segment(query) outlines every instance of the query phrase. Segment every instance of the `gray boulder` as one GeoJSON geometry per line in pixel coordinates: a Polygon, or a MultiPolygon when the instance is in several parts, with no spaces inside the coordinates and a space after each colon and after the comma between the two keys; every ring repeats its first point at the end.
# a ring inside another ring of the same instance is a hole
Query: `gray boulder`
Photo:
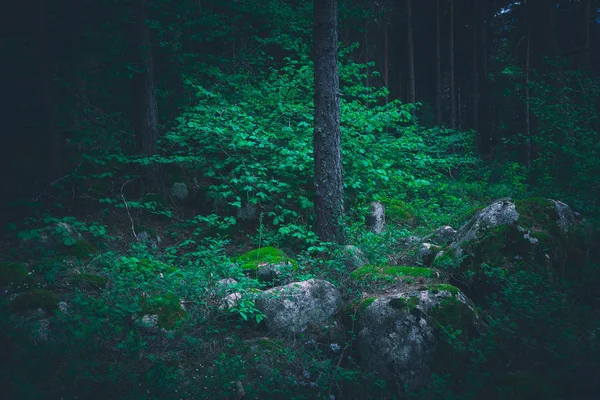
{"type": "Polygon", "coordinates": [[[469,253],[481,253],[480,259],[492,255],[491,245],[505,242],[505,247],[516,259],[525,259],[539,250],[540,241],[545,242],[543,247],[559,247],[558,242],[564,242],[570,228],[579,222],[579,215],[572,212],[567,205],[559,201],[549,199],[533,198],[516,201],[509,198],[505,198],[493,202],[487,207],[480,211],[458,230],[451,244],[436,256],[436,261],[443,258],[460,258],[466,249],[469,253]]]}
{"type": "Polygon", "coordinates": [[[442,248],[437,245],[425,242],[426,243],[421,243],[418,253],[418,257],[417,261],[422,264],[428,265],[432,262],[436,255],[442,248]]]}
{"type": "Polygon", "coordinates": [[[256,299],[256,306],[265,316],[265,322],[270,332],[281,334],[296,334],[304,332],[309,325],[325,323],[337,313],[341,305],[341,294],[333,284],[323,280],[310,279],[302,282],[294,282],[284,286],[276,287],[265,291],[256,299]]]}
{"type": "Polygon", "coordinates": [[[477,331],[478,317],[470,301],[455,287],[448,285],[433,285],[421,289],[409,291],[399,290],[373,300],[359,315],[358,349],[364,366],[369,370],[377,372],[397,390],[401,390],[406,387],[410,391],[425,387],[431,376],[433,359],[440,360],[438,345],[441,341],[440,326],[450,324],[456,329],[461,329],[464,333],[477,331]]]}
{"type": "Polygon", "coordinates": [[[352,271],[369,264],[369,261],[362,251],[356,246],[350,245],[345,245],[342,251],[342,261],[345,266],[348,270],[352,271]]]}
{"type": "Polygon", "coordinates": [[[178,182],[174,183],[171,189],[171,196],[178,201],[183,201],[187,199],[189,195],[189,191],[188,187],[185,183],[181,182],[178,182]]]}
{"type": "Polygon", "coordinates": [[[370,231],[374,233],[380,233],[384,230],[385,226],[385,207],[381,202],[377,201],[370,204],[370,211],[367,217],[367,226],[370,231]]]}
{"type": "Polygon", "coordinates": [[[253,204],[248,203],[243,206],[237,210],[236,216],[239,220],[246,221],[253,221],[257,219],[258,217],[258,208],[253,204]]]}
{"type": "Polygon", "coordinates": [[[447,225],[441,227],[437,229],[432,233],[424,237],[423,240],[428,240],[433,242],[439,245],[448,245],[453,241],[456,236],[457,232],[453,227],[447,225]]]}

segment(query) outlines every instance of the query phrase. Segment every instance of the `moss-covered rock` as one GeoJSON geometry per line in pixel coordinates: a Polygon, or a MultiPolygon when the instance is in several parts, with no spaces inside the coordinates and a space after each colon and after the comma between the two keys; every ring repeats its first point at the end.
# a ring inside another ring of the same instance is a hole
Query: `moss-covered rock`
{"type": "Polygon", "coordinates": [[[29,273],[25,265],[25,264],[17,262],[8,262],[4,261],[0,263],[0,288],[16,287],[22,285],[27,286],[29,278],[29,273]]]}
{"type": "Polygon", "coordinates": [[[61,252],[66,255],[74,257],[81,259],[88,259],[99,252],[98,248],[90,242],[86,240],[77,240],[72,244],[68,245],[64,245],[61,252]]]}
{"type": "Polygon", "coordinates": [[[60,299],[57,294],[51,291],[43,289],[34,289],[23,293],[18,296],[10,302],[9,308],[14,312],[23,313],[39,309],[42,309],[46,311],[56,311],[59,307],[60,299]]]}
{"type": "Polygon", "coordinates": [[[408,226],[413,226],[417,223],[417,218],[413,215],[411,207],[403,201],[398,199],[384,199],[380,202],[384,205],[386,212],[386,221],[392,224],[408,226]]]}
{"type": "Polygon", "coordinates": [[[170,293],[168,293],[163,295],[140,299],[141,313],[146,316],[156,316],[157,327],[168,330],[173,329],[178,323],[187,317],[187,313],[183,308],[178,297],[170,293]]]}
{"type": "Polygon", "coordinates": [[[86,273],[80,273],[82,274],[77,274],[69,278],[69,283],[73,285],[77,285],[87,289],[97,290],[106,288],[109,279],[101,275],[86,273]]]}
{"type": "Polygon", "coordinates": [[[436,342],[437,342],[434,356],[430,362],[431,371],[438,374],[450,374],[457,380],[462,379],[468,365],[469,353],[465,350],[469,342],[478,335],[478,317],[475,308],[467,301],[460,298],[460,291],[455,287],[449,285],[440,290],[441,285],[434,289],[429,288],[430,293],[441,293],[446,292],[452,295],[442,298],[438,304],[429,311],[429,320],[435,330],[436,342]]]}
{"type": "Polygon", "coordinates": [[[355,280],[374,279],[393,279],[412,278],[419,277],[430,278],[433,274],[432,270],[428,268],[404,266],[382,266],[366,265],[356,270],[351,273],[351,278],[355,280]]]}
{"type": "Polygon", "coordinates": [[[387,293],[373,300],[359,314],[358,350],[365,366],[378,373],[395,389],[401,391],[406,387],[410,390],[417,390],[427,385],[433,373],[457,373],[465,365],[468,355],[467,346],[454,347],[458,340],[462,345],[479,333],[479,320],[472,302],[456,287],[445,284],[438,284],[409,290],[401,289],[387,293]]]}
{"type": "Polygon", "coordinates": [[[287,262],[288,258],[282,250],[272,247],[264,247],[252,250],[242,255],[236,257],[232,260],[241,263],[242,269],[244,270],[257,271],[260,264],[277,264],[287,262]]]}
{"type": "Polygon", "coordinates": [[[488,273],[490,268],[500,268],[509,273],[525,269],[545,274],[551,272],[563,278],[579,277],[589,255],[593,238],[587,230],[586,226],[564,203],[539,197],[521,200],[501,199],[491,204],[476,215],[459,230],[455,241],[438,254],[433,263],[433,267],[453,270],[465,286],[478,291],[483,295],[498,287],[488,273]]]}
{"type": "Polygon", "coordinates": [[[288,258],[282,250],[272,247],[264,247],[258,249],[252,250],[244,254],[234,258],[232,260],[241,265],[241,268],[244,273],[258,277],[259,280],[266,283],[281,283],[282,279],[285,275],[289,275],[298,268],[295,260],[288,258]]]}

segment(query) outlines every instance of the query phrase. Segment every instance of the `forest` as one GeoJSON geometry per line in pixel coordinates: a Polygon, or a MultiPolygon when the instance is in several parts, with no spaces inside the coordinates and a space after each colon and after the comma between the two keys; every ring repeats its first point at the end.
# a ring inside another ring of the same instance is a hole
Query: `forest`
{"type": "Polygon", "coordinates": [[[6,95],[0,150],[0,396],[4,400],[364,399],[597,399],[600,388],[600,0],[23,0],[5,8],[0,26],[0,81],[6,95]]]}

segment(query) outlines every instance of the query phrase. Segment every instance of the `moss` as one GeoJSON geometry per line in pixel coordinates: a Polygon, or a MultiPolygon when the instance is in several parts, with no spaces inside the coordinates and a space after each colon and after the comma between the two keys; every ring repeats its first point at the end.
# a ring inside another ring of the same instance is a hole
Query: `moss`
{"type": "Polygon", "coordinates": [[[10,304],[10,309],[15,312],[25,312],[38,309],[39,308],[49,311],[54,311],[58,308],[58,304],[60,301],[59,297],[52,291],[41,289],[34,289],[17,296],[10,304]]]}
{"type": "Polygon", "coordinates": [[[411,209],[406,203],[401,200],[395,199],[385,199],[381,201],[385,208],[386,212],[386,220],[392,223],[413,226],[416,222],[416,217],[412,214],[411,209]]]}
{"type": "Polygon", "coordinates": [[[74,244],[66,246],[63,249],[64,254],[78,258],[83,259],[89,259],[93,255],[98,253],[98,249],[94,245],[88,241],[84,240],[77,240],[74,244]]]}
{"type": "Polygon", "coordinates": [[[0,262],[0,287],[4,288],[11,286],[17,286],[22,283],[26,283],[26,281],[29,275],[26,267],[23,263],[13,262],[0,262]]]}
{"type": "Polygon", "coordinates": [[[187,315],[187,312],[183,309],[177,296],[170,293],[164,294],[166,295],[152,297],[148,299],[145,298],[141,300],[141,309],[143,314],[148,315],[158,315],[158,327],[166,329],[171,329],[175,327],[177,323],[184,319],[187,315]]]}
{"type": "Polygon", "coordinates": [[[401,310],[406,310],[411,311],[415,310],[419,303],[419,299],[416,297],[412,297],[406,298],[401,297],[395,298],[390,300],[388,304],[393,308],[401,310]]]}
{"type": "Polygon", "coordinates": [[[383,279],[407,277],[431,277],[433,273],[431,269],[420,267],[398,266],[377,266],[367,265],[356,270],[351,273],[351,278],[358,280],[369,278],[374,279],[383,279]]]}
{"type": "Polygon", "coordinates": [[[554,203],[549,200],[542,198],[535,197],[516,201],[515,202],[515,206],[516,210],[519,215],[519,225],[530,229],[533,228],[546,230],[553,233],[560,229],[557,222],[558,215],[554,203]]]}
{"type": "Polygon", "coordinates": [[[100,275],[85,273],[75,275],[69,279],[69,283],[92,289],[105,289],[108,283],[108,278],[100,275]]]}
{"type": "Polygon", "coordinates": [[[465,366],[468,362],[469,355],[467,350],[469,341],[476,335],[476,331],[474,321],[476,317],[474,311],[466,304],[453,297],[446,297],[441,299],[440,303],[429,312],[429,320],[436,330],[437,346],[434,357],[431,363],[432,372],[437,373],[445,373],[452,374],[455,378],[460,379],[464,376],[466,370],[465,366]]]}
{"type": "Polygon", "coordinates": [[[442,253],[435,257],[433,261],[432,266],[437,267],[446,267],[455,266],[456,261],[457,257],[457,252],[456,248],[448,246],[442,250],[442,253]]]}
{"type": "Polygon", "coordinates": [[[257,271],[261,265],[268,264],[274,264],[289,263],[296,266],[295,262],[287,257],[284,252],[279,249],[272,247],[264,247],[258,249],[252,250],[242,255],[233,258],[233,260],[241,264],[242,270],[247,271],[257,271]]]}
{"type": "Polygon", "coordinates": [[[366,298],[359,302],[358,307],[357,309],[359,313],[362,312],[369,306],[378,298],[375,297],[368,297],[370,298],[366,298]]]}
{"type": "Polygon", "coordinates": [[[432,293],[437,293],[443,291],[447,291],[453,295],[453,296],[457,296],[459,294],[460,290],[456,287],[452,285],[448,284],[434,284],[436,285],[431,285],[427,287],[427,290],[432,293]]]}

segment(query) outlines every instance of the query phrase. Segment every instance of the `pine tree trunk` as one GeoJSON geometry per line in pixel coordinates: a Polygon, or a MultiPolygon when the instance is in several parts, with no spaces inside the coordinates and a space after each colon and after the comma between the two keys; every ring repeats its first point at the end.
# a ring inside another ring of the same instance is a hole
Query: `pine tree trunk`
{"type": "Polygon", "coordinates": [[[337,0],[314,0],[314,68],[315,92],[314,103],[315,109],[314,122],[315,200],[316,223],[315,232],[322,241],[329,242],[343,243],[344,239],[342,222],[343,214],[343,185],[340,122],[340,104],[338,71],[337,0]]]}
{"type": "Polygon", "coordinates": [[[489,105],[488,92],[489,83],[488,80],[487,53],[487,27],[485,23],[488,10],[485,6],[480,8],[478,30],[479,28],[479,49],[478,76],[479,80],[478,89],[479,94],[478,103],[478,120],[480,141],[479,146],[481,156],[489,156],[492,152],[493,142],[490,130],[489,116],[488,103],[489,105]]]}
{"type": "MultiPolygon", "coordinates": [[[[158,137],[158,115],[153,60],[151,48],[150,31],[147,23],[148,19],[148,0],[136,0],[135,7],[134,48],[136,61],[139,71],[134,77],[134,127],[137,151],[142,156],[149,157],[155,154],[158,137]]],[[[145,181],[146,189],[158,189],[158,172],[155,165],[150,165],[145,168],[146,177],[145,181]]]]}
{"type": "Polygon", "coordinates": [[[441,37],[440,8],[440,4],[441,0],[437,0],[436,3],[436,124],[441,127],[442,123],[442,99],[441,66],[441,37]]]}
{"type": "Polygon", "coordinates": [[[526,163],[527,169],[531,169],[532,163],[532,151],[531,134],[530,111],[530,93],[529,84],[530,62],[530,47],[531,31],[529,30],[527,34],[526,51],[525,74],[524,80],[525,90],[525,121],[526,159],[526,163]]]}
{"type": "Polygon", "coordinates": [[[61,136],[58,127],[56,103],[55,97],[56,93],[54,82],[54,61],[52,51],[51,35],[48,18],[48,12],[49,4],[47,0],[39,0],[37,7],[37,21],[36,42],[39,62],[39,74],[41,93],[41,123],[44,134],[46,154],[45,171],[45,181],[50,184],[61,176],[61,136]]]}
{"type": "Polygon", "coordinates": [[[450,96],[451,128],[456,130],[457,124],[456,92],[455,81],[455,74],[454,39],[454,0],[449,0],[449,55],[450,77],[450,96]]]}
{"type": "Polygon", "coordinates": [[[407,37],[408,59],[408,77],[409,81],[408,90],[408,103],[416,103],[415,82],[415,75],[414,52],[414,41],[413,37],[412,16],[412,7],[411,0],[406,0],[407,24],[407,37]]]}
{"type": "Polygon", "coordinates": [[[577,64],[579,68],[586,70],[591,70],[591,50],[590,46],[591,24],[591,0],[582,0],[579,7],[581,11],[577,12],[579,16],[577,25],[579,30],[579,43],[577,43],[579,50],[577,54],[577,64]]]}
{"type": "Polygon", "coordinates": [[[479,17],[478,0],[473,0],[473,21],[472,66],[472,100],[472,108],[473,128],[475,131],[479,130],[479,74],[478,64],[479,24],[479,17]]]}

